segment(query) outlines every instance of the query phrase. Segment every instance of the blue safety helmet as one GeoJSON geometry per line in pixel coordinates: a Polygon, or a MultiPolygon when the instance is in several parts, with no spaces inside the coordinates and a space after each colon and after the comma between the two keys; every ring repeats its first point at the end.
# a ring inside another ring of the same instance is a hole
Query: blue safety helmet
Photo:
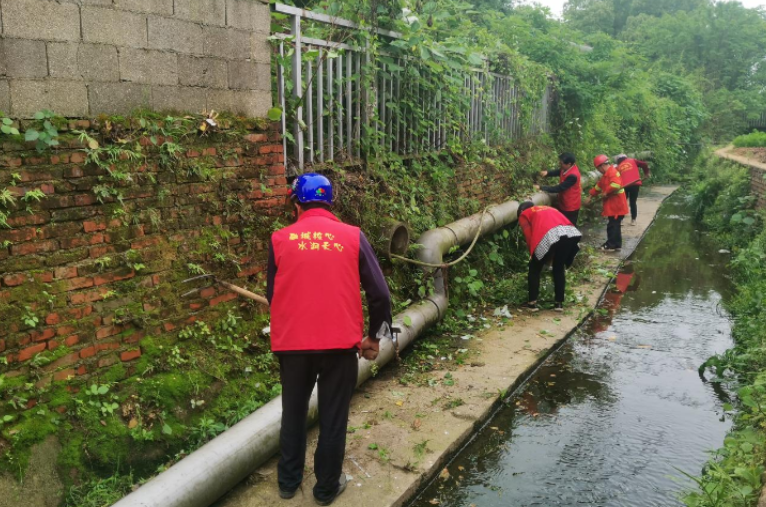
{"type": "Polygon", "coordinates": [[[301,203],[322,202],[332,205],[333,201],[333,191],[331,181],[326,177],[316,173],[307,173],[300,176],[294,180],[291,192],[291,197],[301,203]]]}

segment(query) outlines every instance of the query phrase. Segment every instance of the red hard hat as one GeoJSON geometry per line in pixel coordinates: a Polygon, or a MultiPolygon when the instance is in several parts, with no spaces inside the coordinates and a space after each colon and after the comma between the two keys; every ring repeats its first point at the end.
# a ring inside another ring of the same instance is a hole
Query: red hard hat
{"type": "Polygon", "coordinates": [[[594,159],[594,166],[597,168],[604,163],[608,162],[609,158],[605,155],[603,154],[599,154],[601,155],[597,155],[594,159]]]}

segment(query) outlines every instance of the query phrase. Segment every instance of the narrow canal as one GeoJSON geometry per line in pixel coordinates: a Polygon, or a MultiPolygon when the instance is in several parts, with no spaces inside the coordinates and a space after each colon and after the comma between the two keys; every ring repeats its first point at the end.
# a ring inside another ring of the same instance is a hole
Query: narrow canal
{"type": "Polygon", "coordinates": [[[412,507],[443,506],[680,506],[679,493],[692,485],[678,470],[697,475],[708,456],[706,451],[720,446],[731,424],[721,410],[726,395],[698,377],[698,366],[711,355],[731,347],[729,319],[719,305],[731,287],[726,275],[726,257],[696,229],[686,197],[677,194],[664,204],[654,225],[618,276],[593,319],[549,359],[448,466],[449,477],[443,473],[413,502],[412,507]]]}

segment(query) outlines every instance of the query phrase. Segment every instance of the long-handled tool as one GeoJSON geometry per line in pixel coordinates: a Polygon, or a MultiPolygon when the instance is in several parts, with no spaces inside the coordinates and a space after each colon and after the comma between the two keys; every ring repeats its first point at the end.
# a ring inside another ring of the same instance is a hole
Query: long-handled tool
{"type": "Polygon", "coordinates": [[[208,274],[196,276],[182,281],[183,284],[199,280],[207,280],[212,283],[204,287],[199,287],[185,293],[180,297],[185,297],[195,293],[215,283],[220,285],[242,296],[255,301],[264,305],[269,306],[268,300],[262,296],[240,287],[219,279],[214,276],[216,275],[208,274]]]}

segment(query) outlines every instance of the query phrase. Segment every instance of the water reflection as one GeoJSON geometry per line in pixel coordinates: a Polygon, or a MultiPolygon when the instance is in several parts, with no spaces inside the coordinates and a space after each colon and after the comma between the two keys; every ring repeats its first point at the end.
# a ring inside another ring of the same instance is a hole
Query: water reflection
{"type": "Polygon", "coordinates": [[[606,506],[657,506],[678,505],[675,494],[685,487],[676,468],[696,473],[707,458],[705,451],[719,445],[730,425],[721,419],[721,394],[699,378],[696,367],[710,355],[731,346],[729,320],[716,310],[722,296],[730,291],[725,269],[725,259],[695,229],[683,197],[671,199],[631,260],[619,274],[596,315],[580,333],[548,360],[449,467],[450,479],[435,481],[414,503],[417,507],[438,504],[449,506],[562,506],[583,505],[606,506]]]}

